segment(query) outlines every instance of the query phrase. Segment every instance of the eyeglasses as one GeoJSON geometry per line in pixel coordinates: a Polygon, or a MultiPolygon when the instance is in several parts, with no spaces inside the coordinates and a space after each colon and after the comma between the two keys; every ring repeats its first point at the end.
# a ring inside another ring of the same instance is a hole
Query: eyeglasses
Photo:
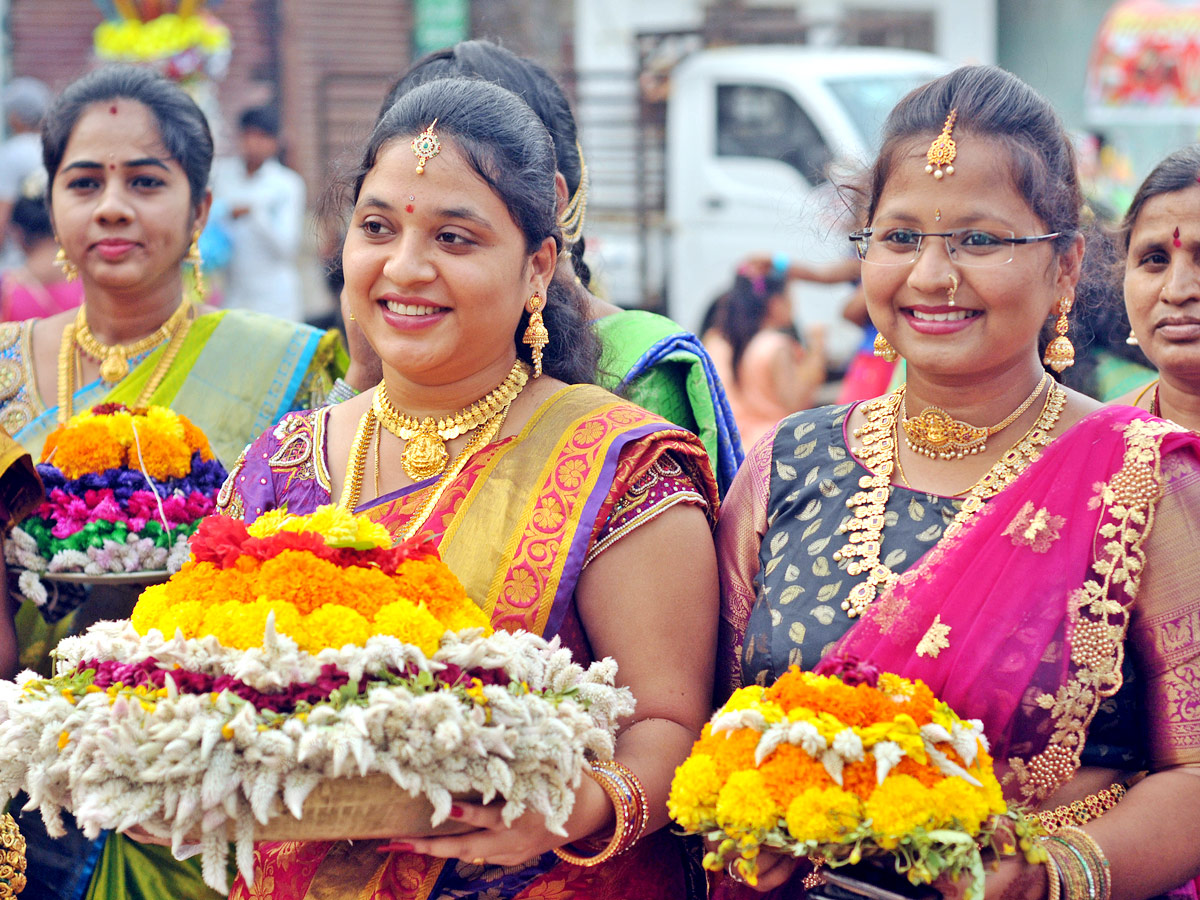
{"type": "Polygon", "coordinates": [[[889,228],[876,235],[876,229],[868,228],[850,234],[849,238],[855,245],[859,258],[869,264],[885,266],[909,265],[915,262],[921,250],[923,239],[939,237],[944,239],[948,256],[957,265],[976,267],[988,267],[1006,264],[1013,259],[1014,246],[1038,243],[1056,238],[1060,233],[1018,237],[1011,231],[985,230],[966,228],[947,232],[927,233],[908,228],[889,228]]]}

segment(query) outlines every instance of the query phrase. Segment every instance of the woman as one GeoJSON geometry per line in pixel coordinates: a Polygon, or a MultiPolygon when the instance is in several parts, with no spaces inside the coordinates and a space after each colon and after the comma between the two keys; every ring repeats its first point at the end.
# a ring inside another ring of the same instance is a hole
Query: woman
{"type": "Polygon", "coordinates": [[[736,276],[732,288],[718,302],[712,326],[704,331],[703,340],[713,359],[728,393],[730,405],[741,436],[752,445],[786,414],[813,406],[816,392],[825,381],[825,363],[820,331],[816,331],[813,346],[806,348],[801,345],[793,320],[786,278],[775,274],[753,274],[744,266],[736,276]]]}
{"type": "Polygon", "coordinates": [[[589,187],[587,168],[577,136],[575,120],[561,87],[544,68],[488,41],[466,41],[431,54],[416,63],[393,87],[381,111],[386,111],[398,97],[420,83],[443,77],[480,77],[516,93],[533,108],[553,138],[557,163],[556,185],[560,226],[578,289],[583,292],[603,350],[597,383],[699,435],[706,446],[722,495],[728,487],[743,457],[737,430],[713,363],[697,338],[668,319],[643,310],[623,310],[587,292],[592,277],[584,259],[585,240],[583,230],[589,187]]]}
{"type": "Polygon", "coordinates": [[[46,316],[76,308],[83,302],[82,285],[66,281],[54,260],[57,249],[45,200],[45,185],[43,179],[38,178],[24,188],[22,195],[13,206],[11,224],[23,254],[23,264],[5,272],[0,279],[0,321],[18,321],[46,316]]]}
{"type": "MultiPolygon", "coordinates": [[[[1083,858],[1095,844],[1107,855],[1113,899],[1130,900],[1165,893],[1200,871],[1200,732],[1193,725],[1200,640],[1180,624],[1196,614],[1192,561],[1200,498],[1196,436],[1127,407],[1106,408],[1049,380],[1037,351],[1038,333],[1049,319],[1063,339],[1052,342],[1045,358],[1059,371],[1070,363],[1067,316],[1081,270],[1080,195],[1071,145],[1049,103],[1016,78],[994,67],[963,67],[909,94],[886,120],[883,148],[862,190],[865,228],[856,237],[870,314],[886,342],[908,361],[907,382],[900,390],[864,404],[796,413],[755,446],[729,494],[717,537],[723,588],[722,689],[775,679],[792,664],[809,668],[830,651],[853,655],[904,676],[921,678],[962,716],[982,719],[1008,799],[1048,809],[1077,799],[1099,809],[1097,791],[1149,770],[1119,803],[1070,839],[1083,858]]],[[[1016,855],[987,872],[987,896],[1041,900],[1051,888],[1047,873],[1016,855]]],[[[761,887],[798,891],[794,859],[764,858],[761,887]]],[[[953,897],[962,885],[940,884],[953,897]]]]}
{"type": "MultiPolygon", "coordinates": [[[[204,115],[182,90],[147,69],[117,66],[96,70],[70,85],[55,102],[43,126],[43,158],[48,177],[47,198],[64,271],[83,285],[84,306],[46,318],[0,325],[0,423],[36,458],[48,433],[73,413],[101,402],[172,406],[205,430],[217,454],[229,464],[252,438],[275,423],[284,412],[312,403],[335,374],[340,350],[336,335],[247,313],[208,311],[186,298],[184,272],[200,264],[191,248],[206,219],[211,199],[207,186],[214,145],[204,115]]],[[[31,891],[66,898],[81,897],[93,869],[92,896],[211,896],[200,880],[198,866],[179,864],[157,848],[139,848],[120,838],[109,840],[99,861],[100,847],[79,836],[50,842],[36,814],[26,814],[20,824],[29,841],[31,891]]],[[[50,631],[31,602],[18,613],[18,632],[23,666],[38,667],[71,623],[65,619],[50,631]]]]}
{"type": "Polygon", "coordinates": [[[1161,161],[1140,186],[1123,221],[1121,232],[1125,253],[1124,299],[1133,335],[1141,349],[1158,370],[1160,378],[1123,398],[1127,402],[1169,419],[1193,431],[1200,431],[1200,266],[1195,255],[1200,236],[1200,146],[1193,145],[1177,151],[1161,161]]]}
{"type": "Polygon", "coordinates": [[[696,437],[591,384],[598,350],[579,296],[554,268],[559,255],[552,140],[533,112],[511,93],[486,81],[443,78],[404,92],[375,128],[350,189],[353,209],[343,252],[346,302],[383,364],[384,380],[375,390],[317,412],[292,415],[253,444],[235,467],[220,501],[223,511],[250,519],[280,504],[300,513],[333,499],[388,526],[398,538],[427,534],[497,627],[559,636],[581,661],[612,655],[639,706],[618,737],[617,758],[644,787],[650,817],[645,836],[630,852],[605,864],[573,843],[592,836],[603,847],[615,841],[613,808],[595,782],[584,778],[565,838],[548,833],[536,814],[503,828],[495,807],[461,803],[453,814],[476,828],[459,837],[398,836],[395,843],[259,845],[254,888],[236,884],[231,897],[443,898],[465,896],[679,897],[685,890],[681,852],[663,827],[668,782],[710,711],[712,666],[701,651],[715,648],[717,575],[706,515],[717,503],[706,453],[696,437]],[[464,423],[435,433],[426,416],[464,423]]]}

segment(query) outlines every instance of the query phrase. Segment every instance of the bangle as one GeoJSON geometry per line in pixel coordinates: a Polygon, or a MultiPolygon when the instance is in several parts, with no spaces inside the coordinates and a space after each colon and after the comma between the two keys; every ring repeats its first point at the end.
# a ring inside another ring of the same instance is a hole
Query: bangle
{"type": "Polygon", "coordinates": [[[555,855],[569,863],[588,868],[598,866],[631,848],[641,836],[647,824],[649,812],[644,791],[635,774],[626,766],[614,760],[604,761],[593,761],[585,771],[606,793],[613,805],[616,817],[616,825],[612,837],[595,853],[587,856],[579,855],[560,847],[554,849],[555,855]]]}
{"type": "Polygon", "coordinates": [[[1068,826],[1054,835],[1039,839],[1060,874],[1065,900],[1111,900],[1111,875],[1108,861],[1103,851],[1089,834],[1073,826],[1068,826]]]}
{"type": "Polygon", "coordinates": [[[1073,826],[1069,826],[1060,830],[1056,838],[1068,842],[1072,850],[1082,858],[1089,873],[1097,882],[1095,896],[1100,900],[1111,900],[1111,870],[1109,862],[1103,850],[1091,835],[1079,828],[1073,826]]]}
{"type": "Polygon", "coordinates": [[[1059,869],[1054,857],[1047,853],[1043,863],[1046,869],[1047,875],[1047,887],[1046,900],[1061,900],[1062,886],[1062,877],[1059,869]]]}
{"type": "Polygon", "coordinates": [[[790,266],[790,261],[788,255],[782,252],[777,252],[772,255],[772,267],[775,274],[785,277],[790,266]]]}

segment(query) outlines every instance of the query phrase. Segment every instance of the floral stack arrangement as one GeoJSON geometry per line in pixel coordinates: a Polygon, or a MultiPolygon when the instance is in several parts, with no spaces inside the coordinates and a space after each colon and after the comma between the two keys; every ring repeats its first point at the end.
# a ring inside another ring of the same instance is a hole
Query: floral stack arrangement
{"type": "Polygon", "coordinates": [[[130,576],[177,571],[189,557],[188,539],[203,518],[212,513],[226,473],[201,430],[183,416],[163,407],[132,410],[120,404],[103,404],[74,416],[47,437],[37,469],[45,488],[47,500],[13,531],[6,545],[7,563],[21,570],[18,582],[23,594],[42,606],[48,597],[42,576],[130,576]]]}
{"type": "Polygon", "coordinates": [[[738,690],[707,724],[688,759],[677,769],[668,802],[671,817],[687,831],[706,835],[717,846],[703,861],[712,872],[732,866],[751,885],[757,882],[757,857],[762,847],[834,867],[869,861],[888,864],[915,885],[928,885],[943,874],[970,876],[967,900],[983,898],[982,850],[1012,856],[1018,842],[1027,855],[1037,855],[1031,824],[1019,813],[1007,811],[980,722],[962,720],[926,686],[849,659],[825,659],[814,673],[792,668],[771,687],[751,686],[738,690]]]}
{"type": "Polygon", "coordinates": [[[206,883],[224,892],[229,841],[235,842],[239,870],[253,879],[252,840],[381,837],[445,826],[455,796],[501,797],[506,823],[532,808],[545,816],[548,827],[562,834],[587,758],[611,759],[618,719],[634,708],[628,689],[614,687],[616,664],[608,659],[583,669],[559,643],[526,633],[492,632],[487,619],[429,544],[407,542],[394,547],[386,528],[329,505],[305,517],[270,511],[250,525],[216,516],[204,520],[191,540],[192,558],[166,583],[145,590],[128,622],[102,622],[58,645],[57,675],[47,680],[26,671],[13,683],[0,683],[0,799],[24,788],[52,834],[61,833],[61,810],[70,810],[87,836],[137,826],[171,843],[177,857],[199,843],[206,883]],[[408,801],[419,802],[419,811],[403,819],[408,801]]]}

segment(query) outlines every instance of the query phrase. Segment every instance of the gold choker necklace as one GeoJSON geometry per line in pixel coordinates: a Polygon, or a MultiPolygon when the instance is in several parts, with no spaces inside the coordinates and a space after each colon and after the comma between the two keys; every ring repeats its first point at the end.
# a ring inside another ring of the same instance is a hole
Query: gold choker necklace
{"type": "MultiPolygon", "coordinates": [[[[852,577],[867,575],[866,580],[854,586],[841,605],[851,619],[862,615],[878,595],[894,584],[898,577],[881,559],[886,506],[892,490],[892,476],[899,458],[896,427],[906,388],[902,385],[895,392],[864,404],[865,424],[854,430],[854,437],[862,439],[861,449],[856,452],[869,474],[861,476],[858,483],[860,490],[850,495],[846,504],[852,515],[837,529],[840,534],[849,533],[848,543],[832,555],[836,563],[847,562],[846,573],[852,577]]],[[[1009,485],[1033,462],[1038,459],[1060,417],[1066,401],[1065,390],[1052,382],[1041,413],[1032,427],[968,491],[961,508],[944,533],[943,538],[953,534],[992,497],[1009,485]]]]}
{"type": "Polygon", "coordinates": [[[402,457],[402,466],[409,478],[416,482],[438,475],[446,469],[449,457],[445,442],[475,429],[492,419],[497,412],[512,402],[527,383],[530,369],[522,360],[517,360],[503,382],[487,395],[472,405],[452,415],[434,420],[431,416],[421,419],[398,411],[388,397],[385,384],[381,382],[375,393],[372,408],[380,423],[390,432],[406,442],[402,457]]]}
{"type": "Polygon", "coordinates": [[[129,373],[129,359],[155,347],[172,336],[188,316],[191,304],[182,301],[179,306],[161,326],[148,336],[127,344],[106,345],[97,339],[88,327],[85,306],[80,307],[74,322],[74,340],[85,354],[100,362],[100,375],[103,381],[112,384],[124,379],[129,373]]]}
{"type": "Polygon", "coordinates": [[[1033,403],[1051,378],[1045,372],[1032,392],[1009,416],[996,425],[988,427],[980,427],[954,418],[938,406],[930,406],[914,417],[907,416],[903,399],[901,403],[901,423],[906,435],[906,443],[909,449],[933,459],[949,460],[958,459],[986,451],[988,439],[1014,423],[1033,403]]]}

